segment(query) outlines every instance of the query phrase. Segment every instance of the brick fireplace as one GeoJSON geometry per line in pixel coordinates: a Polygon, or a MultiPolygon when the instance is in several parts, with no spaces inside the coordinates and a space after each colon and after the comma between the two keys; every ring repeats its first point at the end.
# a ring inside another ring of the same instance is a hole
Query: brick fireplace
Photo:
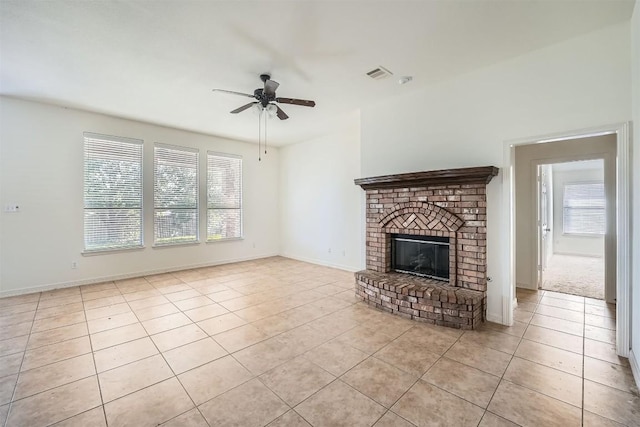
{"type": "Polygon", "coordinates": [[[475,329],[485,318],[487,281],[486,268],[486,186],[499,170],[494,167],[476,167],[382,176],[354,180],[366,191],[366,270],[356,272],[356,294],[369,304],[383,310],[415,320],[462,329],[475,329]],[[446,281],[435,279],[429,273],[429,266],[434,262],[422,253],[399,272],[392,269],[392,239],[401,236],[403,241],[411,241],[413,236],[418,240],[425,240],[420,236],[432,236],[436,242],[448,242],[449,273],[446,281]]]}

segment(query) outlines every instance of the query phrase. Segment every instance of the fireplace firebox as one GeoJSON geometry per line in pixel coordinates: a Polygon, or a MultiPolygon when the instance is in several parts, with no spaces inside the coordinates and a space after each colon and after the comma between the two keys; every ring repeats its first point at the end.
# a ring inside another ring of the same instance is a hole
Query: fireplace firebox
{"type": "Polygon", "coordinates": [[[397,272],[411,274],[443,281],[448,282],[450,277],[449,248],[449,238],[445,237],[413,235],[403,234],[391,234],[391,269],[397,272]]]}

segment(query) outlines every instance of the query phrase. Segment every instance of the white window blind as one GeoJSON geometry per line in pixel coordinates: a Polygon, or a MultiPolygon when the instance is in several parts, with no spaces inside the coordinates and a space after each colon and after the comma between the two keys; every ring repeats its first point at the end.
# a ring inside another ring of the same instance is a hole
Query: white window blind
{"type": "Polygon", "coordinates": [[[156,144],[154,152],[154,245],[166,245],[197,242],[199,217],[198,212],[198,151],[193,149],[156,144]]]}
{"type": "Polygon", "coordinates": [[[123,249],[142,247],[143,242],[142,197],[142,153],[143,141],[132,139],[94,134],[86,132],[84,136],[84,245],[85,251],[97,251],[123,249]]]}
{"type": "Polygon", "coordinates": [[[563,232],[567,234],[588,234],[601,235],[605,233],[605,201],[604,182],[597,183],[577,183],[567,184],[564,186],[563,201],[563,232]]]}
{"type": "Polygon", "coordinates": [[[209,152],[207,158],[207,240],[212,241],[242,237],[242,158],[225,154],[213,153],[209,152]]]}

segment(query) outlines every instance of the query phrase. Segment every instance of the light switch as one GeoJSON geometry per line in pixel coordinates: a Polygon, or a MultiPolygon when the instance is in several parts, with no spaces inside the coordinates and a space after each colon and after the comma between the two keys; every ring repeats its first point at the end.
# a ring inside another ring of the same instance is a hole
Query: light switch
{"type": "Polygon", "coordinates": [[[12,203],[10,204],[6,204],[4,208],[4,212],[9,213],[16,213],[20,212],[20,208],[18,204],[12,203]]]}

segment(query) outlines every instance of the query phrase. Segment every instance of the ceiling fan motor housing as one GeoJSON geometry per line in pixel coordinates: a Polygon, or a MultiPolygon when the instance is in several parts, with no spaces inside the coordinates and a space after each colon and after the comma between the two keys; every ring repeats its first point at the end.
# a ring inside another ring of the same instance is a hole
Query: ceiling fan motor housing
{"type": "Polygon", "coordinates": [[[259,88],[254,91],[254,97],[261,103],[263,107],[265,107],[271,102],[275,100],[275,94],[269,94],[265,93],[263,88],[259,88]]]}

